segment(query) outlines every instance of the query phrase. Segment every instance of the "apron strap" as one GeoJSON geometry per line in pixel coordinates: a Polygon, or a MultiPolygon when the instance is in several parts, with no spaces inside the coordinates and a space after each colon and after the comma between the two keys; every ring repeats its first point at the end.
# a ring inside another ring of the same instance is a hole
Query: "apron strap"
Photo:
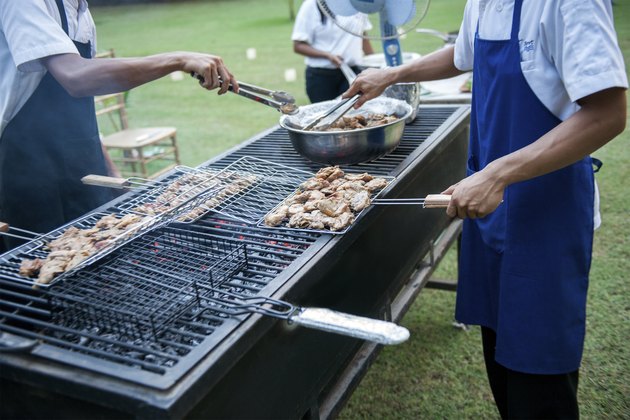
{"type": "Polygon", "coordinates": [[[522,4],[523,0],[516,0],[514,6],[514,10],[512,23],[511,38],[513,40],[518,40],[518,35],[520,27],[521,12],[522,8],[522,4]]]}
{"type": "Polygon", "coordinates": [[[63,4],[63,0],[56,0],[56,3],[60,14],[62,26],[63,29],[66,34],[69,35],[68,23],[64,5],[63,4]]]}

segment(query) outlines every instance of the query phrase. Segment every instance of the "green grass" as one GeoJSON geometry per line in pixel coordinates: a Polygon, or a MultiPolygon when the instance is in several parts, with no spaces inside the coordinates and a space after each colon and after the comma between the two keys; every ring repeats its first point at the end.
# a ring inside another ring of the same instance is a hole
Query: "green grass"
{"type": "MultiPolygon", "coordinates": [[[[290,38],[292,28],[287,1],[210,0],[193,2],[91,9],[98,26],[100,49],[114,48],[118,56],[137,56],[173,50],[198,50],[221,55],[239,80],[292,93],[300,104],[308,103],[305,95],[302,58],[293,53],[290,38]],[[286,68],[296,68],[299,78],[293,83],[283,81],[286,68]],[[252,61],[245,59],[246,48],[257,48],[258,58],[252,61]]],[[[411,332],[411,339],[404,344],[383,350],[340,415],[343,419],[498,418],[485,378],[478,330],[463,331],[452,326],[455,293],[427,289],[422,292],[402,322],[411,332]]],[[[596,232],[588,308],[588,323],[579,395],[584,419],[609,419],[630,418],[630,352],[628,344],[630,337],[630,200],[628,184],[630,177],[630,129],[596,153],[605,165],[597,176],[602,198],[603,226],[596,232]]],[[[280,117],[276,111],[232,94],[221,96],[201,90],[191,78],[175,82],[167,77],[132,91],[129,95],[129,118],[132,126],[170,125],[177,126],[183,164],[196,165],[275,125],[280,117]]],[[[434,0],[422,27],[446,31],[458,30],[465,0],[434,0]]],[[[627,62],[630,51],[630,1],[617,1],[614,9],[619,39],[627,62]]],[[[402,40],[403,50],[427,53],[441,46],[439,39],[413,33],[402,40]]],[[[456,269],[454,252],[450,252],[439,268],[437,277],[454,278],[456,269]]]]}

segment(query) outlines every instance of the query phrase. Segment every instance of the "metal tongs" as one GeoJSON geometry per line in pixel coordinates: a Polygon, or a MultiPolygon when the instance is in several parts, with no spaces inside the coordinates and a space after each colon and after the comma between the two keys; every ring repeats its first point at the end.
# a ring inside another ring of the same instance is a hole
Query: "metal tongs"
{"type": "Polygon", "coordinates": [[[327,129],[349,111],[353,108],[354,105],[360,97],[362,93],[358,93],[351,97],[343,100],[337,103],[327,111],[313,120],[302,129],[306,131],[311,130],[322,131],[327,129]]]}
{"type": "MultiPolygon", "coordinates": [[[[239,89],[237,93],[239,95],[274,108],[284,114],[292,115],[298,113],[298,108],[295,104],[295,98],[290,94],[284,91],[279,91],[271,90],[246,83],[238,81],[239,89]]],[[[205,80],[202,76],[192,71],[191,76],[197,78],[201,83],[205,80]]],[[[229,91],[234,92],[232,84],[230,84],[228,88],[229,91]]]]}

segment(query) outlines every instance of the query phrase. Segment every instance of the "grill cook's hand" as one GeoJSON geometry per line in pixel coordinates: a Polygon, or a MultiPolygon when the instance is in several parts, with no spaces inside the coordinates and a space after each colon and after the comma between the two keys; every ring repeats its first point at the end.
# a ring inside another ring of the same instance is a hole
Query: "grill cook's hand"
{"type": "Polygon", "coordinates": [[[196,74],[200,76],[200,85],[209,90],[219,88],[218,94],[221,95],[227,92],[230,85],[231,84],[235,93],[238,92],[238,84],[235,78],[228,69],[221,58],[215,55],[196,53],[186,53],[188,54],[184,59],[184,72],[196,74]]]}
{"type": "Polygon", "coordinates": [[[464,179],[445,190],[441,194],[450,194],[452,197],[449,205],[446,211],[450,217],[457,217],[461,219],[469,218],[472,219],[484,217],[495,210],[502,203],[505,186],[482,171],[480,171],[464,179]]]}
{"type": "Polygon", "coordinates": [[[358,108],[364,104],[365,102],[378,96],[390,85],[390,69],[367,69],[359,74],[347,91],[342,94],[342,98],[349,98],[361,92],[362,96],[358,100],[354,106],[354,108],[358,108]]]}

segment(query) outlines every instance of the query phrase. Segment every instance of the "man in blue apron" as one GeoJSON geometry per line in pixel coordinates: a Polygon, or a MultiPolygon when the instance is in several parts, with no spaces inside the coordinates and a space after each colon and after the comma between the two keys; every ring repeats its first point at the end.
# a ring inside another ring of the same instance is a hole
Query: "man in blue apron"
{"type": "MultiPolygon", "coordinates": [[[[196,72],[204,77],[203,87],[210,89],[220,87],[219,94],[227,92],[228,83],[220,84],[220,77],[239,87],[219,57],[197,53],[167,53],[141,58],[90,60],[94,53],[95,29],[85,0],[22,0],[0,2],[0,117],[0,219],[14,227],[45,233],[94,209],[112,198],[108,189],[82,185],[81,178],[89,173],[106,175],[107,170],[98,132],[93,95],[124,91],[176,71],[196,72]]],[[[6,238],[8,248],[18,245],[19,241],[6,238]]]]}
{"type": "Polygon", "coordinates": [[[469,0],[455,48],[446,48],[408,65],[362,74],[343,96],[364,92],[361,104],[379,94],[388,84],[450,77],[473,68],[473,91],[467,178],[443,192],[453,195],[447,213],[464,219],[456,310],[456,319],[467,324],[480,325],[488,378],[502,418],[578,418],[577,398],[578,373],[584,341],[586,301],[593,238],[595,190],[591,154],[624,130],[626,117],[625,89],[629,87],[613,27],[610,2],[599,0],[558,0],[554,2],[469,0]]]}

